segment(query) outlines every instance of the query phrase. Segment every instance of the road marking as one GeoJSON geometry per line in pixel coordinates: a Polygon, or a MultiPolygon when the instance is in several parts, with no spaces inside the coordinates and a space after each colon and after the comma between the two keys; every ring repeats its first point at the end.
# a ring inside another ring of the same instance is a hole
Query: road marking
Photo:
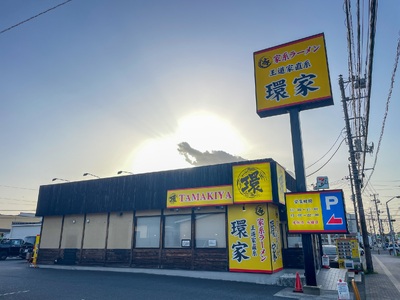
{"type": "Polygon", "coordinates": [[[8,293],[0,294],[0,297],[12,295],[18,294],[25,293],[29,292],[31,290],[26,290],[22,291],[10,292],[8,293]]]}
{"type": "Polygon", "coordinates": [[[385,273],[389,278],[399,292],[400,294],[400,284],[399,282],[384,265],[378,258],[376,255],[373,255],[373,256],[377,261],[382,269],[383,269],[385,273]]]}

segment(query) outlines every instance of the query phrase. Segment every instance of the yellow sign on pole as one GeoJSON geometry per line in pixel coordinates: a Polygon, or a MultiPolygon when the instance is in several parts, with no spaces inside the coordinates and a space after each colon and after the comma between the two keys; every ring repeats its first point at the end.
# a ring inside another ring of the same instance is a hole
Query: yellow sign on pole
{"type": "Polygon", "coordinates": [[[286,199],[288,222],[288,226],[289,232],[293,233],[300,232],[316,232],[323,231],[324,227],[320,197],[319,193],[288,193],[286,195],[286,199]]]}
{"type": "Polygon", "coordinates": [[[295,193],[286,193],[286,202],[288,222],[288,231],[291,233],[348,233],[343,193],[343,190],[325,190],[323,191],[318,191],[295,193]]]}
{"type": "Polygon", "coordinates": [[[254,61],[256,92],[257,112],[260,117],[265,117],[287,113],[288,109],[296,107],[302,110],[331,105],[333,105],[333,102],[325,44],[324,33],[319,34],[260,51],[254,53],[254,61]]]}

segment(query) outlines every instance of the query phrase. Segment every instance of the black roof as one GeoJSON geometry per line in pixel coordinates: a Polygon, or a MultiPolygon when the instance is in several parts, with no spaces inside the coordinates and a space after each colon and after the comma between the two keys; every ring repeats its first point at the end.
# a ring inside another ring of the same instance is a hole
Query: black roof
{"type": "MultiPolygon", "coordinates": [[[[115,212],[139,210],[162,209],[166,208],[167,190],[212,186],[231,185],[233,180],[232,165],[269,162],[273,168],[277,164],[271,159],[261,159],[263,160],[243,161],[239,162],[189,168],[183,169],[131,175],[64,183],[40,186],[36,215],[41,216],[94,213],[115,212]]],[[[286,182],[288,190],[295,191],[295,180],[286,172],[286,182]]]]}

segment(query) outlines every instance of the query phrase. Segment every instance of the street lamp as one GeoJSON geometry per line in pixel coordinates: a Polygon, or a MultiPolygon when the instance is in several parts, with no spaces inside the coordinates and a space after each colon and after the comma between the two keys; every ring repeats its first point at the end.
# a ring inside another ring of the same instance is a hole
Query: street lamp
{"type": "Polygon", "coordinates": [[[53,178],[52,181],[56,181],[56,180],[68,182],[70,181],[65,179],[59,178],[53,178]]]}
{"type": "Polygon", "coordinates": [[[118,171],[117,174],[121,174],[124,173],[128,174],[133,175],[134,173],[126,171],[118,171]]]}
{"type": "Polygon", "coordinates": [[[394,232],[392,224],[392,222],[388,205],[388,203],[392,200],[396,198],[400,198],[400,196],[395,196],[393,197],[387,201],[386,202],[386,206],[388,217],[389,225],[390,229],[390,233],[393,249],[394,256],[397,256],[395,245],[394,236],[394,232]]]}
{"type": "Polygon", "coordinates": [[[100,177],[96,175],[89,173],[84,173],[83,176],[88,176],[89,175],[100,179],[100,177]]]}

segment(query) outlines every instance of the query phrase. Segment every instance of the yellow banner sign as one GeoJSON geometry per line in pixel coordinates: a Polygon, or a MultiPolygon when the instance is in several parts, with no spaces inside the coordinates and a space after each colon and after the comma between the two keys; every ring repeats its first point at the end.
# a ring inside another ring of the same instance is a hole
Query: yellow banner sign
{"type": "Polygon", "coordinates": [[[320,232],[324,231],[324,226],[322,210],[320,198],[320,193],[286,193],[286,202],[288,222],[288,226],[289,232],[293,233],[300,232],[320,232]]]}
{"type": "Polygon", "coordinates": [[[328,65],[325,45],[324,34],[323,33],[260,51],[254,53],[254,60],[256,91],[257,112],[260,117],[265,117],[287,113],[288,108],[298,107],[302,110],[325,106],[333,104],[328,65]]]}
{"type": "Polygon", "coordinates": [[[279,203],[284,204],[285,204],[285,194],[287,190],[286,183],[286,176],[284,168],[278,164],[276,164],[277,182],[277,187],[278,197],[279,203]]]}
{"type": "Polygon", "coordinates": [[[178,208],[189,207],[202,206],[225,205],[229,205],[233,203],[233,198],[232,187],[230,184],[225,186],[220,186],[199,188],[191,189],[169,190],[167,192],[167,208],[178,208]]]}
{"type": "Polygon", "coordinates": [[[283,268],[282,251],[281,238],[280,225],[279,210],[277,205],[269,204],[268,205],[269,231],[270,237],[271,251],[272,271],[275,272],[279,271],[283,268]]]}
{"type": "Polygon", "coordinates": [[[228,232],[229,271],[246,272],[272,273],[282,269],[282,258],[280,240],[279,216],[275,205],[263,203],[261,204],[248,204],[244,206],[237,205],[229,206],[228,211],[228,232]]]}
{"type": "Polygon", "coordinates": [[[233,166],[233,181],[234,203],[251,203],[272,202],[273,197],[272,193],[271,172],[270,163],[261,163],[259,164],[237,165],[233,166]]]}

